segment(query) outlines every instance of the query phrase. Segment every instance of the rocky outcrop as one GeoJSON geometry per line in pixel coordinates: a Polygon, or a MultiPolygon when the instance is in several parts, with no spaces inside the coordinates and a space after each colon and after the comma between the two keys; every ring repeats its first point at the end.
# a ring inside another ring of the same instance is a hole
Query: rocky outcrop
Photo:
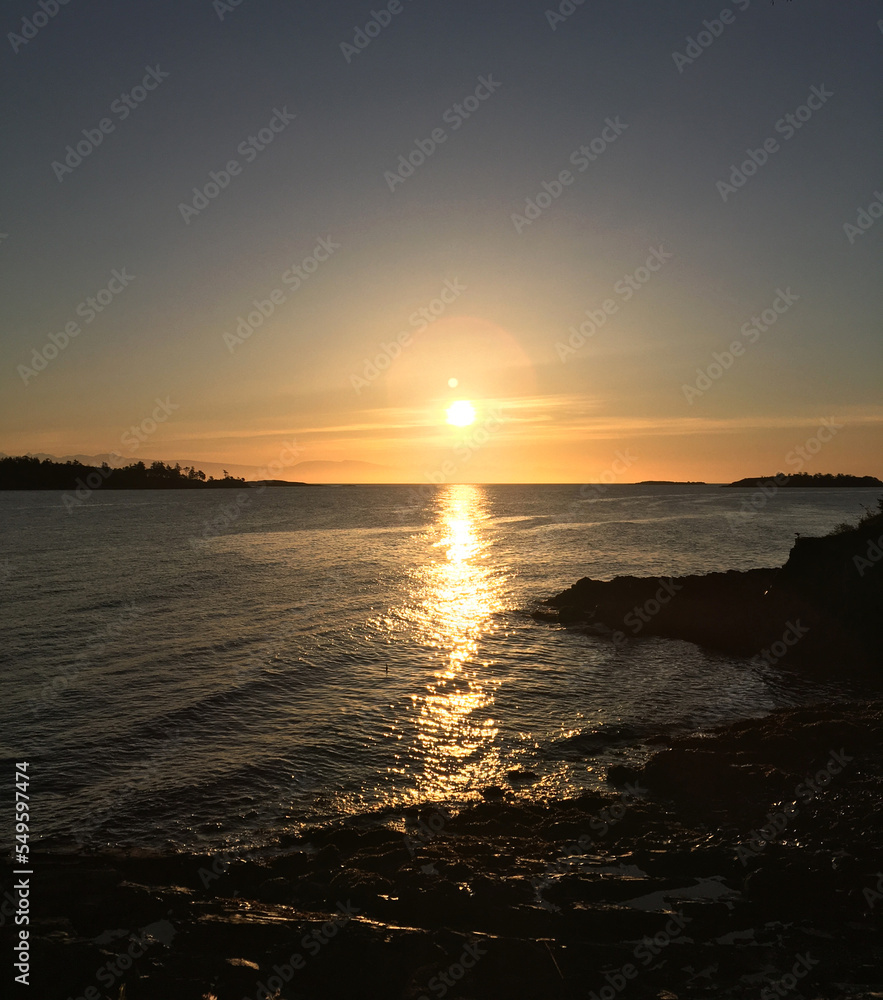
{"type": "Polygon", "coordinates": [[[776,575],[774,569],[758,569],[742,573],[734,571],[676,578],[618,577],[608,582],[585,578],[547,602],[550,610],[542,609],[534,615],[541,620],[554,621],[608,637],[617,644],[640,635],[658,635],[684,639],[749,655],[756,650],[752,633],[766,594],[776,575]]]}
{"type": "Polygon", "coordinates": [[[678,638],[746,657],[760,656],[767,663],[833,672],[848,670],[878,673],[883,666],[883,524],[879,517],[854,530],[821,538],[798,538],[785,565],[779,570],[761,569],[664,579],[620,577],[608,582],[584,579],[547,602],[548,607],[535,612],[537,619],[557,622],[622,643],[634,637],[653,635],[678,638]]]}

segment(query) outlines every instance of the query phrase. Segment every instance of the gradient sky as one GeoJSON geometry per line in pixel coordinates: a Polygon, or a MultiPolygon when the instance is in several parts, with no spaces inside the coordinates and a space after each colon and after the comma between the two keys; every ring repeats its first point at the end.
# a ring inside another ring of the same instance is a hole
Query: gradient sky
{"type": "Polygon", "coordinates": [[[39,9],[35,0],[4,5],[0,46],[6,175],[0,196],[3,360],[0,369],[0,451],[202,460],[262,468],[294,441],[301,450],[277,478],[298,478],[293,461],[377,462],[388,481],[572,482],[698,479],[715,482],[780,470],[883,475],[880,252],[883,220],[852,237],[843,229],[881,193],[881,4],[867,0],[642,3],[608,0],[583,3],[552,29],[543,2],[402,0],[400,12],[356,56],[342,51],[381,3],[245,0],[223,12],[210,0],[67,3],[23,46],[7,37],[39,9]],[[188,225],[179,208],[233,158],[242,170],[188,225]],[[393,192],[384,174],[440,127],[447,139],[393,192]],[[574,181],[520,233],[511,216],[566,169],[574,181]],[[52,164],[107,117],[115,127],[62,181],[52,164]],[[779,143],[761,167],[724,201],[717,184],[770,137],[779,143]],[[106,286],[115,268],[135,278],[88,324],[77,306],[106,286]],[[618,307],[580,349],[561,357],[570,331],[609,300],[618,307]],[[156,66],[168,76],[124,119],[111,106],[156,66]],[[570,155],[600,135],[608,119],[628,127],[581,173],[570,155]],[[224,338],[276,288],[274,313],[240,345],[224,338]],[[804,104],[814,87],[833,93],[789,139],[775,124],[804,104]],[[445,111],[474,93],[482,76],[500,84],[456,130],[445,111]],[[726,9],[733,15],[691,65],[672,58],[726,9]],[[268,125],[277,108],[295,116],[261,152],[242,155],[239,145],[268,125]],[[671,255],[628,301],[616,284],[645,264],[654,248],[671,255]],[[324,240],[339,245],[297,289],[282,279],[324,240]],[[745,349],[701,394],[684,393],[734,340],[745,349]],[[743,326],[771,306],[781,290],[797,297],[765,332],[746,335],[743,326]],[[72,320],[82,330],[35,375],[34,357],[72,320]],[[378,377],[366,377],[365,364],[407,331],[409,344],[378,377]],[[466,430],[446,425],[445,410],[457,398],[473,401],[478,421],[466,430]],[[412,317],[446,289],[452,302],[422,331],[412,317]],[[817,454],[813,441],[826,418],[834,424],[817,454]],[[157,399],[175,408],[153,429],[157,399]],[[133,424],[147,436],[131,448],[133,424]]]}

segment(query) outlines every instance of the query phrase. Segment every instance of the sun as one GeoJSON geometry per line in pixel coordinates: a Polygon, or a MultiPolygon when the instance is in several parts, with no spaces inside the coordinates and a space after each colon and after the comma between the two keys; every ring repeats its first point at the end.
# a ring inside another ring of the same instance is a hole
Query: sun
{"type": "Polygon", "coordinates": [[[453,403],[447,410],[447,423],[454,426],[463,427],[470,425],[474,422],[476,415],[474,407],[469,401],[461,400],[453,403]]]}

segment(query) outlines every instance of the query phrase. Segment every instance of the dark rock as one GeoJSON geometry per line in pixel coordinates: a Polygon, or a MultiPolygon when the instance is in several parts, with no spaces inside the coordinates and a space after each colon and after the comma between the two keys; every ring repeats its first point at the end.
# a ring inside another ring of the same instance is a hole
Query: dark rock
{"type": "Polygon", "coordinates": [[[578,760],[604,751],[612,746],[633,744],[642,737],[640,731],[634,726],[611,724],[596,727],[556,741],[549,748],[547,755],[553,759],[578,760]]]}
{"type": "Polygon", "coordinates": [[[336,844],[329,844],[322,848],[318,853],[316,860],[317,864],[327,869],[340,868],[343,864],[343,856],[340,850],[336,844]]]}
{"type": "Polygon", "coordinates": [[[514,769],[507,772],[506,777],[512,784],[519,783],[526,784],[535,782],[539,780],[539,776],[535,772],[528,770],[514,769]]]}
{"type": "Polygon", "coordinates": [[[456,966],[468,944],[478,942],[480,957],[446,995],[477,1000],[535,1000],[601,994],[611,975],[629,961],[638,965],[641,975],[627,990],[633,1000],[655,1000],[667,990],[684,1000],[755,997],[788,972],[797,955],[809,951],[819,964],[801,984],[803,995],[835,1000],[874,993],[871,987],[839,985],[881,981],[879,861],[883,847],[883,703],[851,704],[792,709],[676,741],[637,772],[638,782],[651,790],[646,798],[629,799],[625,815],[603,834],[590,821],[624,796],[593,793],[548,803],[484,801],[464,808],[423,844],[416,859],[402,849],[402,835],[377,817],[372,831],[364,818],[309,833],[321,851],[233,865],[227,874],[204,885],[198,874],[212,859],[181,856],[97,855],[91,858],[34,853],[33,868],[40,873],[39,920],[32,925],[36,996],[81,997],[105,963],[124,952],[137,921],[116,922],[127,911],[141,921],[163,915],[174,935],[168,946],[158,938],[107,994],[132,1000],[240,1000],[258,995],[258,983],[300,954],[306,963],[281,990],[281,997],[356,996],[367,1000],[438,995],[439,976],[456,966]],[[821,769],[833,751],[852,756],[835,778],[800,808],[783,833],[746,858],[738,853],[802,780],[821,769]],[[635,947],[646,939],[664,941],[651,963],[636,962],[635,947]],[[303,943],[325,934],[325,943],[311,955],[303,943]],[[684,935],[671,931],[675,914],[688,921],[684,935]],[[585,849],[572,847],[582,832],[591,838],[585,849]]]}
{"type": "Polygon", "coordinates": [[[677,638],[745,657],[761,656],[761,661],[787,667],[829,672],[848,670],[879,675],[883,664],[883,560],[874,555],[883,549],[883,512],[854,529],[822,538],[798,537],[784,566],[780,570],[766,569],[698,575],[670,579],[623,577],[604,582],[585,578],[547,602],[551,612],[543,609],[534,615],[540,620],[551,620],[623,641],[634,635],[677,638]]]}
{"type": "Polygon", "coordinates": [[[243,958],[227,958],[218,972],[214,982],[214,988],[220,999],[225,996],[240,998],[245,995],[253,994],[256,988],[256,984],[261,978],[261,968],[257,963],[243,958]]]}
{"type": "Polygon", "coordinates": [[[608,783],[617,786],[623,786],[629,784],[633,784],[639,780],[640,772],[636,768],[625,765],[616,764],[608,767],[606,779],[608,783]]]}
{"type": "Polygon", "coordinates": [[[291,883],[288,878],[280,877],[265,880],[258,888],[255,897],[264,902],[270,903],[287,904],[291,902],[293,897],[291,883]]]}

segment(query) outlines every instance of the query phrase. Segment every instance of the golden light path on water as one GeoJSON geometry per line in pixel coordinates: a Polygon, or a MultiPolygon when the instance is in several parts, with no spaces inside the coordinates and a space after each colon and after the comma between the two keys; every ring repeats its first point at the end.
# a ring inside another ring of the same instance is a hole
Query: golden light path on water
{"type": "Polygon", "coordinates": [[[493,743],[498,731],[493,718],[494,685],[486,675],[487,664],[478,661],[479,640],[495,627],[495,614],[504,608],[501,574],[493,563],[486,522],[485,498],[480,486],[452,485],[438,495],[438,515],[429,535],[431,554],[428,562],[415,573],[411,607],[413,624],[424,634],[424,643],[438,650],[442,657],[422,693],[411,695],[417,715],[417,741],[411,751],[422,765],[417,791],[419,798],[437,800],[463,797],[490,783],[498,761],[493,743]]]}

